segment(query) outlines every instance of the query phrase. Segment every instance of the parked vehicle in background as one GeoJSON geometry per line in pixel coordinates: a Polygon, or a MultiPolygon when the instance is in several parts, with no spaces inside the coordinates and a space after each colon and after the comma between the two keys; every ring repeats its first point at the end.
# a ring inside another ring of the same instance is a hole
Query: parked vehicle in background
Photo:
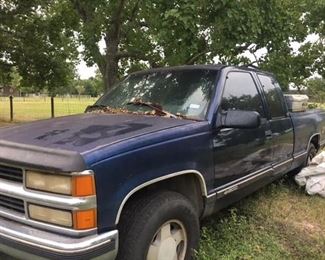
{"type": "Polygon", "coordinates": [[[325,112],[318,110],[293,113],[289,112],[279,85],[272,74],[251,68],[216,65],[174,67],[137,72],[129,76],[101,98],[83,114],[42,121],[0,129],[0,250],[17,257],[25,259],[38,257],[68,259],[86,259],[90,258],[147,260],[174,259],[180,260],[189,259],[198,245],[200,231],[199,226],[200,220],[240,199],[289,172],[307,164],[325,142],[325,112]]]}

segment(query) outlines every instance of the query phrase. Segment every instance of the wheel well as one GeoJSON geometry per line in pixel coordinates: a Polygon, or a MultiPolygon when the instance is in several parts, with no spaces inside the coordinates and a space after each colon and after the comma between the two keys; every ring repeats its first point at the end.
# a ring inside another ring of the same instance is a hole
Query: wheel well
{"type": "MultiPolygon", "coordinates": [[[[204,205],[204,200],[203,196],[206,195],[203,189],[200,178],[194,174],[188,173],[163,180],[149,185],[137,191],[129,197],[125,204],[120,206],[123,208],[119,215],[122,215],[125,208],[135,200],[140,197],[147,196],[158,191],[165,190],[174,191],[179,193],[186,197],[193,205],[198,213],[199,217],[203,213],[204,205]]],[[[118,216],[117,223],[119,220],[120,216],[118,216]]]]}
{"type": "Polygon", "coordinates": [[[320,139],[320,136],[318,135],[316,135],[312,137],[310,141],[310,143],[312,143],[315,147],[318,151],[320,147],[319,143],[320,139]]]}

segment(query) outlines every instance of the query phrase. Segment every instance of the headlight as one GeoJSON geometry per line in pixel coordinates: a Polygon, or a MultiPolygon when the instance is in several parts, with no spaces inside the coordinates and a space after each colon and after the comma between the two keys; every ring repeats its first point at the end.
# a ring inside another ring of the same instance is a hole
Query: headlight
{"type": "Polygon", "coordinates": [[[31,219],[44,222],[58,225],[66,227],[72,227],[73,225],[73,220],[71,212],[67,211],[54,209],[46,207],[39,206],[31,204],[28,207],[29,212],[29,216],[31,219]]]}
{"type": "Polygon", "coordinates": [[[64,176],[48,174],[38,173],[40,172],[27,171],[26,174],[26,187],[32,189],[57,193],[68,195],[72,195],[72,184],[71,177],[69,176],[64,176]]]}
{"type": "Polygon", "coordinates": [[[28,205],[29,218],[35,220],[40,221],[51,224],[59,225],[65,227],[73,228],[77,230],[82,230],[94,228],[97,226],[97,222],[96,209],[92,209],[79,211],[75,211],[73,212],[59,209],[55,209],[44,206],[41,206],[33,204],[28,205]]]}
{"type": "Polygon", "coordinates": [[[80,175],[70,176],[50,174],[40,172],[30,171],[26,171],[26,188],[31,189],[49,192],[73,196],[88,196],[95,195],[95,184],[93,175],[80,175]]]}

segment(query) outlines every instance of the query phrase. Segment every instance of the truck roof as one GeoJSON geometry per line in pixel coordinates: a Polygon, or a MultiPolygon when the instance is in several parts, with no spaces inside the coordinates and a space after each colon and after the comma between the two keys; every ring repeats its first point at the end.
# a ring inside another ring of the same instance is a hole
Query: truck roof
{"type": "Polygon", "coordinates": [[[164,67],[148,69],[131,73],[131,75],[136,74],[145,74],[155,72],[163,72],[185,70],[214,70],[218,71],[226,68],[230,68],[242,70],[251,71],[267,74],[274,76],[272,73],[261,70],[257,67],[252,65],[234,66],[232,65],[214,64],[205,64],[207,65],[201,64],[203,65],[186,65],[176,66],[164,67]]]}

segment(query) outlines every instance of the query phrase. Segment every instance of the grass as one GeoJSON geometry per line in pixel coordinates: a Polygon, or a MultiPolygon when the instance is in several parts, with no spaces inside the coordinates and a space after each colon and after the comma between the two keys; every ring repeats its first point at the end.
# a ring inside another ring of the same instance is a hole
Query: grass
{"type": "MultiPolygon", "coordinates": [[[[19,97],[15,97],[13,102],[14,112],[14,121],[19,122],[23,121],[27,121],[50,118],[51,116],[51,111],[50,98],[46,97],[31,97],[25,98],[19,97]]],[[[55,116],[62,116],[74,114],[82,113],[88,105],[94,104],[97,98],[83,98],[55,98],[55,116]]],[[[0,98],[0,120],[5,121],[10,121],[10,113],[9,98],[0,98]]]]}
{"type": "Polygon", "coordinates": [[[197,260],[228,259],[311,259],[320,260],[325,259],[325,199],[317,196],[313,197],[307,196],[302,188],[301,190],[291,179],[285,179],[270,185],[226,210],[211,218],[203,226],[200,250],[197,255],[197,260]]]}
{"type": "MultiPolygon", "coordinates": [[[[245,260],[256,259],[279,260],[283,259],[302,260],[325,260],[325,199],[317,196],[310,197],[289,178],[285,178],[264,188],[236,204],[230,208],[222,211],[205,221],[203,225],[199,252],[197,254],[197,260],[245,260]]],[[[0,122],[0,126],[8,125],[8,123],[4,124],[0,122]]],[[[0,259],[5,259],[4,256],[0,255],[0,259]]]]}

